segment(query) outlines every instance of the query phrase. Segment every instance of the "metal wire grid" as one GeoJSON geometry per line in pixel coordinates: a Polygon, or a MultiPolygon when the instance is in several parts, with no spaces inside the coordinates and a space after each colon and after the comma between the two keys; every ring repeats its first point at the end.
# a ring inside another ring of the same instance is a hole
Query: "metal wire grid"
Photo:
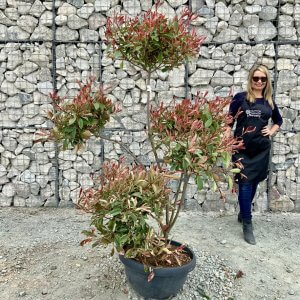
{"type": "MultiPolygon", "coordinates": [[[[69,200],[75,201],[80,185],[87,187],[92,184],[88,173],[100,171],[101,161],[107,158],[117,158],[123,152],[118,145],[94,139],[88,145],[86,153],[76,163],[76,172],[70,170],[70,163],[77,159],[71,153],[58,151],[56,144],[48,143],[32,144],[32,137],[38,129],[51,127],[44,113],[49,107],[49,92],[55,90],[62,96],[70,98],[79,90],[75,80],[85,81],[91,74],[96,75],[97,80],[112,88],[112,98],[123,106],[123,112],[110,125],[106,134],[110,136],[122,137],[130,146],[132,150],[148,165],[147,147],[137,140],[143,141],[143,107],[145,99],[143,75],[133,69],[122,69],[116,63],[112,66],[101,41],[104,34],[105,17],[103,12],[111,8],[112,1],[95,1],[93,9],[90,2],[82,6],[83,1],[68,1],[61,5],[61,1],[45,2],[23,2],[17,7],[11,6],[8,0],[6,6],[2,2],[2,23],[0,45],[0,61],[7,63],[2,64],[5,84],[2,83],[0,124],[3,144],[6,150],[1,154],[1,163],[6,169],[11,164],[14,168],[10,169],[9,179],[17,175],[20,180],[13,182],[19,187],[25,187],[14,194],[24,196],[25,190],[34,196],[47,200],[44,205],[66,205],[69,200]],[[16,156],[9,154],[7,149],[14,152],[16,156]],[[30,163],[30,173],[26,171],[30,163]],[[48,180],[41,180],[47,175],[48,180]],[[24,128],[24,134],[19,130],[24,128]],[[126,77],[129,73],[131,78],[126,77]]],[[[263,7],[259,12],[254,13],[260,4],[245,5],[237,1],[230,11],[223,1],[217,1],[215,8],[209,7],[210,1],[182,1],[182,3],[198,13],[199,17],[192,26],[207,36],[198,59],[187,64],[182,68],[171,74],[155,74],[151,84],[157,95],[157,100],[171,101],[174,94],[182,98],[194,94],[200,89],[209,91],[209,95],[226,95],[233,85],[235,92],[243,87],[248,71],[254,63],[262,63],[268,66],[272,71],[275,98],[281,109],[285,122],[280,134],[274,138],[274,155],[272,159],[270,177],[268,184],[268,194],[275,193],[272,189],[274,182],[280,194],[286,194],[295,201],[299,198],[299,150],[296,139],[291,148],[288,144],[300,129],[295,121],[299,115],[299,109],[286,107],[285,96],[295,105],[300,105],[287,95],[291,88],[291,80],[299,86],[299,75],[290,79],[291,70],[297,68],[299,55],[299,13],[298,4],[293,6],[285,1],[278,1],[277,5],[263,7]],[[176,83],[165,82],[167,76],[175,78],[176,83]],[[282,185],[280,178],[289,174],[289,179],[282,185]],[[242,17],[241,9],[251,14],[242,17]],[[288,159],[282,162],[284,158],[280,155],[285,153],[288,159]],[[288,55],[294,51],[295,58],[288,55]],[[294,24],[293,30],[286,30],[294,24]],[[270,16],[266,17],[267,7],[270,16]],[[239,36],[234,28],[238,27],[239,36]],[[243,68],[236,67],[239,63],[243,68]]],[[[123,8],[133,16],[149,8],[149,1],[123,1],[123,8]]],[[[15,197],[15,205],[28,205],[32,202],[42,200],[32,197],[27,202],[15,197]]],[[[175,12],[166,5],[160,10],[171,15],[175,12]]],[[[0,181],[2,185],[7,184],[7,180],[0,181]]],[[[0,174],[7,174],[7,169],[0,174]]],[[[114,9],[120,10],[121,6],[114,9]]]]}

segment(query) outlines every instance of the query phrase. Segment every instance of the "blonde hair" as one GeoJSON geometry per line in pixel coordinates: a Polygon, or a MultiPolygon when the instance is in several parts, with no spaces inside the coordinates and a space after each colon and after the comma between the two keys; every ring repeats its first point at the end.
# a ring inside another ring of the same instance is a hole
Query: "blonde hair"
{"type": "Polygon", "coordinates": [[[252,68],[249,73],[247,87],[247,100],[252,103],[256,102],[256,97],[252,89],[252,80],[253,76],[256,71],[259,71],[265,74],[267,78],[266,85],[264,89],[263,90],[263,96],[268,102],[272,109],[274,109],[274,104],[272,98],[272,87],[270,75],[268,70],[265,66],[261,65],[257,65],[252,68]]]}

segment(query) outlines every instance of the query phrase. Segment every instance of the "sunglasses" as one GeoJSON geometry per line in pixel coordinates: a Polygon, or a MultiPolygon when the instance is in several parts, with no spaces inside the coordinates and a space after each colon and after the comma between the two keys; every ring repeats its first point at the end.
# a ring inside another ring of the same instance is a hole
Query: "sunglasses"
{"type": "Polygon", "coordinates": [[[252,80],[255,82],[258,82],[259,80],[263,83],[265,83],[267,81],[267,77],[262,77],[254,76],[253,78],[252,76],[252,80]]]}

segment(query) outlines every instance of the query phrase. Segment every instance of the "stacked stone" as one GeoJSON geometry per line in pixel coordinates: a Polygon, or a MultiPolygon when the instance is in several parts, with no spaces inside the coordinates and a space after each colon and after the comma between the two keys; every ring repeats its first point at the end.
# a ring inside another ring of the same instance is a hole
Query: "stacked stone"
{"type": "MultiPolygon", "coordinates": [[[[291,42],[300,40],[300,1],[281,0],[280,8],[278,0],[219,1],[215,0],[167,0],[158,10],[171,18],[189,5],[199,15],[192,25],[198,33],[206,36],[206,44],[201,48],[200,56],[188,63],[188,96],[194,95],[199,91],[208,92],[208,97],[225,96],[231,89],[234,93],[244,89],[249,70],[256,63],[265,64],[273,72],[277,55],[278,80],[276,102],[280,108],[284,118],[282,129],[274,139],[273,174],[272,179],[273,183],[271,209],[276,210],[300,210],[300,138],[299,133],[300,121],[300,48],[291,42]],[[290,45],[280,45],[277,54],[272,43],[265,43],[274,40],[291,41],[290,45]],[[257,46],[242,42],[260,42],[257,46]]],[[[59,180],[60,205],[64,206],[76,200],[81,187],[86,188],[93,185],[90,174],[97,173],[101,167],[101,155],[108,159],[120,157],[124,152],[120,144],[104,141],[104,151],[98,139],[91,139],[83,153],[76,155],[70,151],[60,151],[57,159],[52,144],[32,143],[34,133],[39,129],[52,127],[45,114],[50,107],[49,92],[53,90],[51,70],[53,66],[51,43],[10,43],[0,45],[0,126],[6,129],[1,131],[0,148],[1,155],[0,176],[0,205],[38,206],[55,204],[55,180],[59,180]],[[56,179],[54,163],[58,159],[59,173],[56,179]],[[24,192],[18,192],[18,187],[24,187],[24,192]],[[42,183],[39,178],[46,176],[42,183]]],[[[112,138],[127,145],[132,153],[148,166],[155,159],[149,154],[150,148],[143,130],[146,125],[146,74],[127,62],[113,61],[109,56],[105,44],[100,42],[104,39],[106,19],[118,12],[135,16],[151,8],[153,1],[145,0],[68,0],[55,2],[56,16],[54,20],[56,28],[56,71],[58,94],[70,100],[78,91],[77,79],[83,82],[92,74],[101,79],[111,99],[123,109],[107,126],[113,131],[107,133],[112,138]]],[[[27,39],[52,41],[52,1],[33,1],[0,0],[0,40],[27,39]]],[[[167,73],[156,71],[151,80],[152,97],[157,101],[171,102],[174,96],[180,99],[185,98],[185,66],[167,73]]],[[[195,185],[191,181],[187,194],[186,209],[233,211],[237,198],[229,193],[227,203],[220,201],[218,194],[207,190],[197,194],[195,185]]],[[[255,206],[261,212],[267,208],[266,182],[260,186],[255,206]]],[[[125,153],[128,160],[132,161],[131,156],[125,153]]]]}

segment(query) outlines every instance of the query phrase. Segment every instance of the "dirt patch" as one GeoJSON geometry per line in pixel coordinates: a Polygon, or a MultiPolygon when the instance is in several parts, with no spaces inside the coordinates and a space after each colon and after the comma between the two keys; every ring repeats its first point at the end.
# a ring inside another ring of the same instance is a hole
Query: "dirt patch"
{"type": "MultiPolygon", "coordinates": [[[[45,299],[49,300],[64,299],[112,299],[116,300],[134,298],[127,285],[124,274],[123,268],[116,256],[110,258],[108,249],[92,249],[88,247],[80,247],[79,243],[84,237],[80,232],[88,227],[90,215],[71,209],[35,209],[1,208],[0,213],[0,290],[1,300],[25,299],[45,299]]],[[[174,230],[174,240],[187,243],[196,251],[204,251],[220,258],[232,269],[242,277],[235,280],[232,288],[233,298],[238,300],[257,299],[274,299],[295,300],[300,298],[300,214],[267,214],[254,216],[254,227],[257,245],[249,245],[243,241],[241,226],[237,221],[235,216],[219,216],[215,214],[192,213],[188,212],[182,214],[174,230]]],[[[189,299],[201,299],[197,293],[189,299]]],[[[214,295],[207,295],[214,299],[221,299],[214,295]]],[[[191,290],[194,287],[187,284],[191,290]]]]}

